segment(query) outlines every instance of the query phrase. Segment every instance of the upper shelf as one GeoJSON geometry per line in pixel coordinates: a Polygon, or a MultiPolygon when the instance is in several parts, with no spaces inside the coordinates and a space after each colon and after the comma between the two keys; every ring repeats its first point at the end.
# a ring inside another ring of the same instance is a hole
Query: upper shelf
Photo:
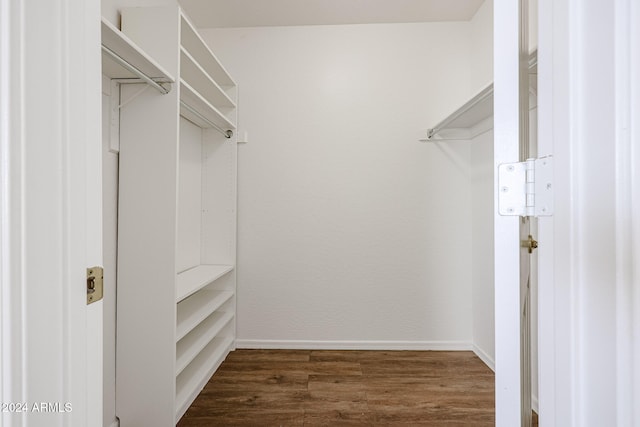
{"type": "Polygon", "coordinates": [[[181,12],[180,42],[181,46],[203,67],[216,83],[223,87],[234,87],[235,83],[229,74],[203,40],[187,17],[181,12]]]}
{"type": "MultiPolygon", "coordinates": [[[[491,128],[493,123],[493,100],[494,86],[492,82],[440,122],[428,130],[426,138],[421,141],[454,140],[470,139],[478,135],[491,128]]],[[[535,51],[530,54],[529,62],[530,90],[535,96],[537,87],[537,51],[535,51]]]]}
{"type": "Polygon", "coordinates": [[[105,48],[117,56],[123,61],[139,71],[156,83],[171,83],[175,81],[174,77],[164,70],[159,64],[112,24],[103,17],[101,22],[102,44],[103,48],[102,59],[102,73],[112,79],[141,79],[140,75],[134,72],[111,54],[105,50],[105,48]]]}
{"type": "Polygon", "coordinates": [[[493,84],[490,84],[442,121],[428,131],[426,140],[451,139],[469,139],[475,136],[480,131],[474,132],[476,126],[489,120],[493,115],[493,84]]]}

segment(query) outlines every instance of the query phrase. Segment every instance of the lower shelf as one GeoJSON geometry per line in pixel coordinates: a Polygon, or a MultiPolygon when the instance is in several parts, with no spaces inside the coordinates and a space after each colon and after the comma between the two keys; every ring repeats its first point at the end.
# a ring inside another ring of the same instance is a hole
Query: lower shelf
{"type": "Polygon", "coordinates": [[[233,344],[233,337],[220,337],[212,340],[200,353],[180,374],[176,379],[176,423],[179,421],[193,401],[204,387],[210,378],[226,357],[230,350],[233,344]]]}
{"type": "Polygon", "coordinates": [[[179,375],[198,355],[220,332],[233,318],[233,313],[229,312],[215,312],[202,322],[188,334],[177,343],[176,350],[176,375],[179,375]]]}
{"type": "Polygon", "coordinates": [[[232,291],[201,290],[200,292],[191,296],[180,302],[177,306],[177,316],[176,339],[178,342],[182,338],[221,306],[232,298],[234,294],[232,291]]]}

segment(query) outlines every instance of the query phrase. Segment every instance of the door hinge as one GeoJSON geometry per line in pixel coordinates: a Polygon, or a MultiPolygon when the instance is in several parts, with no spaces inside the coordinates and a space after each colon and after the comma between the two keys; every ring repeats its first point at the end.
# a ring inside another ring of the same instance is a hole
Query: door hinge
{"type": "Polygon", "coordinates": [[[522,162],[500,164],[498,168],[498,196],[499,214],[505,216],[515,216],[530,217],[553,216],[553,159],[551,155],[536,159],[528,159],[522,162]]]}
{"type": "Polygon", "coordinates": [[[95,267],[87,268],[86,282],[87,292],[87,305],[103,299],[103,268],[98,266],[95,267]]]}

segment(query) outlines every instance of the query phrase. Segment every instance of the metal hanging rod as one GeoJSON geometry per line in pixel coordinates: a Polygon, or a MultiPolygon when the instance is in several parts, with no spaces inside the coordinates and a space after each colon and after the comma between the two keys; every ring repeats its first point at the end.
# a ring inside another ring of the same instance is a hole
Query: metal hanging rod
{"type": "Polygon", "coordinates": [[[231,138],[233,135],[233,131],[229,129],[224,129],[214,123],[210,120],[205,117],[200,113],[196,110],[183,101],[180,101],[181,106],[197,117],[201,120],[208,124],[217,131],[227,138],[231,138]]]}
{"type": "Polygon", "coordinates": [[[129,71],[137,76],[145,82],[157,90],[162,94],[168,94],[171,90],[164,87],[139,69],[125,60],[115,52],[103,44],[102,47],[102,51],[107,54],[116,62],[129,71]]]}

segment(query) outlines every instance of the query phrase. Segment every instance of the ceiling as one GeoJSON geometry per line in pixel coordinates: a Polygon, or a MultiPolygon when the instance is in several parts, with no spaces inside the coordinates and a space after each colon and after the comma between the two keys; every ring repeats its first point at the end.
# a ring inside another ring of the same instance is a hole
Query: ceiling
{"type": "Polygon", "coordinates": [[[485,0],[179,0],[181,4],[196,26],[202,28],[237,27],[316,25],[387,23],[437,22],[446,21],[469,21],[485,0]]]}

